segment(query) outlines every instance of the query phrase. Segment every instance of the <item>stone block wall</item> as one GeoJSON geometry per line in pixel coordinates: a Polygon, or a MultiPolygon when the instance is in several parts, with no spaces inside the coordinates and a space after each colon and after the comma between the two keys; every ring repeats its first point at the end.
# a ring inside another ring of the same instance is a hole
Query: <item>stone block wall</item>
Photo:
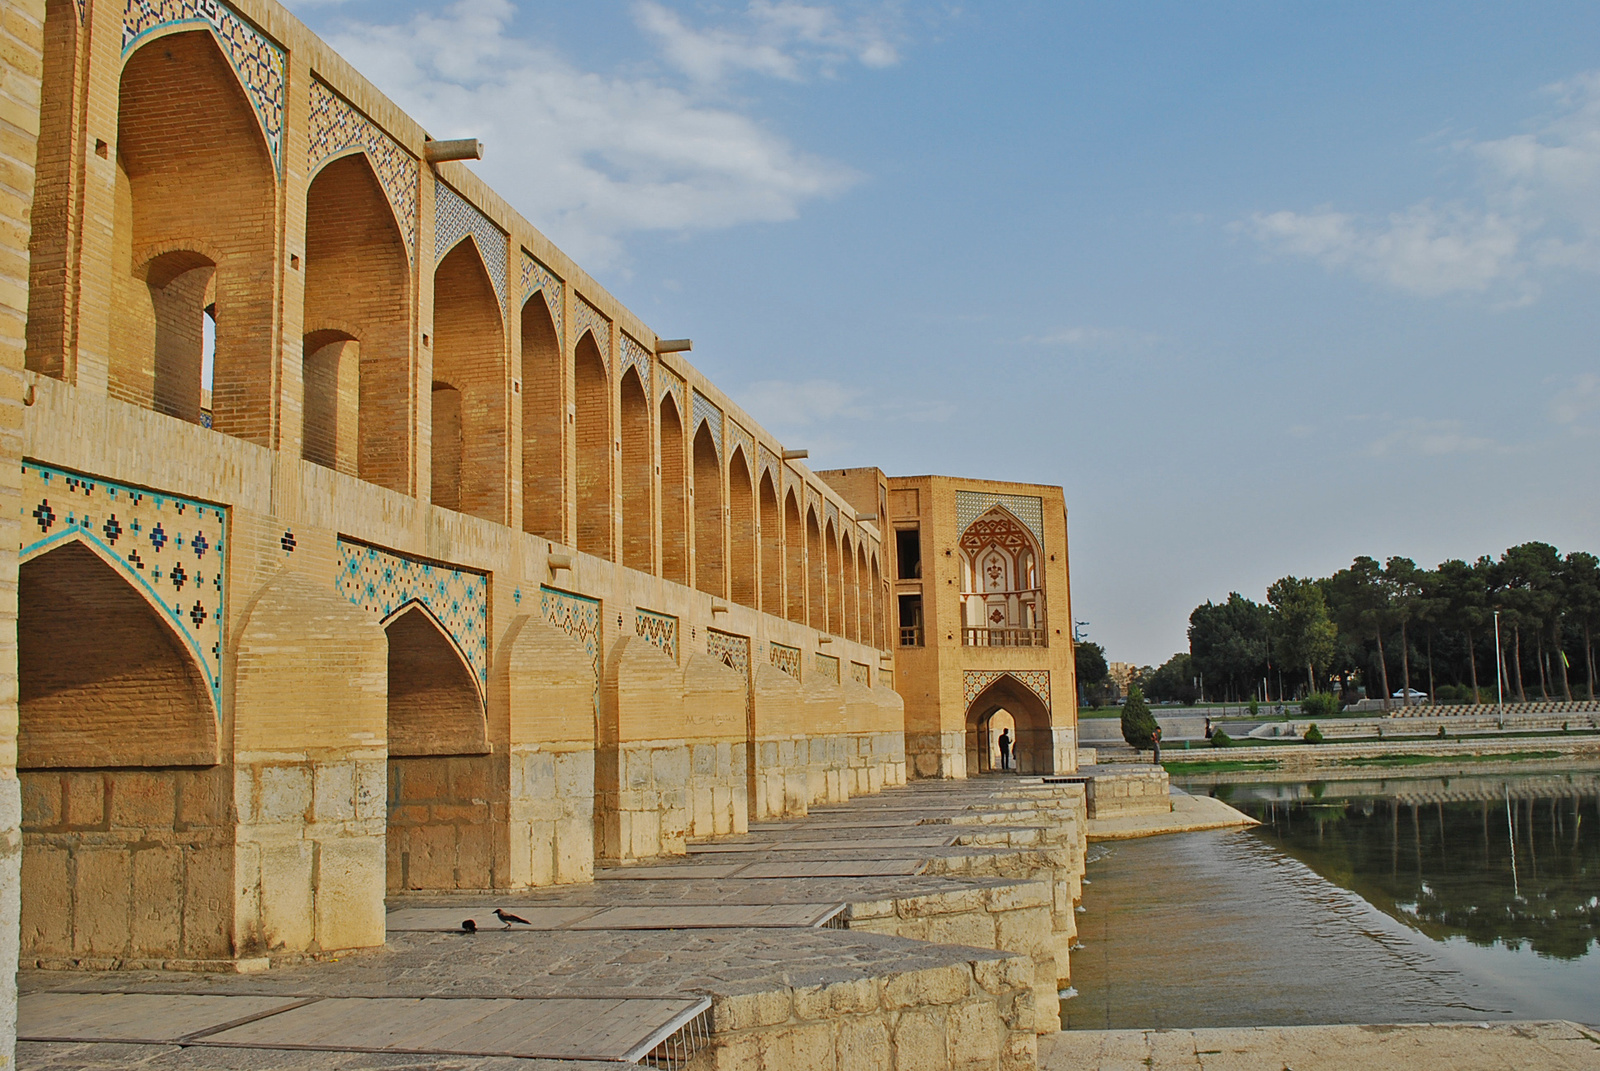
{"type": "Polygon", "coordinates": [[[1171,809],[1169,779],[1164,769],[1153,766],[1142,766],[1126,771],[1103,772],[1103,767],[1085,779],[1089,818],[1110,818],[1169,813],[1171,809]]]}

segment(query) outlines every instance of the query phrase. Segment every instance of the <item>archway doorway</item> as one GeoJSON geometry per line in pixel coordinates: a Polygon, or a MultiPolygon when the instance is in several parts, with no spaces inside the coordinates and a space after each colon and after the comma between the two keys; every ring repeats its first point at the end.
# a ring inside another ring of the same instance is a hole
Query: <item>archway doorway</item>
{"type": "Polygon", "coordinates": [[[1049,710],[1039,695],[1008,673],[989,683],[969,704],[965,718],[967,771],[969,776],[998,770],[998,739],[1002,728],[1011,728],[1013,772],[1026,775],[1054,773],[1054,741],[1049,710]]]}

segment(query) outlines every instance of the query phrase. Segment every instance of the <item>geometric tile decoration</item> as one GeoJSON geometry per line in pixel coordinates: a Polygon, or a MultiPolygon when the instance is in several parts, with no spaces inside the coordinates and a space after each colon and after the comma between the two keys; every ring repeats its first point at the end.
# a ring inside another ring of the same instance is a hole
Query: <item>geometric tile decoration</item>
{"type": "Polygon", "coordinates": [[[709,424],[712,434],[712,441],[720,459],[722,452],[723,426],[723,412],[711,401],[695,389],[692,396],[693,412],[691,435],[698,430],[700,424],[703,420],[709,424]]]}
{"type": "Polygon", "coordinates": [[[652,383],[650,354],[644,346],[625,333],[621,333],[621,351],[623,372],[630,366],[636,369],[647,398],[651,396],[652,383]]]}
{"type": "Polygon", "coordinates": [[[594,306],[580,295],[575,295],[577,299],[574,304],[575,322],[574,326],[575,340],[580,340],[585,331],[590,332],[599,351],[603,362],[609,372],[613,363],[611,357],[611,321],[594,306]]]}
{"type": "MultiPolygon", "coordinates": [[[[757,477],[758,481],[760,476],[778,465],[778,458],[765,445],[761,445],[759,449],[760,458],[759,463],[760,472],[757,477]]],[[[775,483],[779,483],[782,477],[775,477],[775,483]]],[[[775,487],[775,492],[782,489],[775,487]]]]}
{"type": "Polygon", "coordinates": [[[839,519],[840,515],[838,505],[830,499],[825,502],[825,515],[828,522],[832,523],[836,531],[839,529],[839,519]]]}
{"type": "Polygon", "coordinates": [[[220,687],[223,625],[226,602],[227,508],[178,496],[149,491],[24,460],[22,464],[21,561],[28,560],[68,541],[81,541],[91,545],[153,603],[183,639],[208,681],[216,715],[220,720],[220,687]]]}
{"type": "Polygon", "coordinates": [[[410,258],[415,259],[419,165],[417,160],[384,131],[321,82],[313,79],[311,85],[307,173],[312,175],[325,160],[350,149],[359,149],[365,152],[392,206],[410,258]]]}
{"type": "Polygon", "coordinates": [[[994,506],[998,504],[1013,514],[1033,532],[1043,548],[1042,498],[1032,496],[1022,496],[964,491],[957,491],[956,496],[958,532],[964,532],[971,523],[994,506]]]}
{"type": "Polygon", "coordinates": [[[686,419],[688,415],[685,399],[685,394],[687,387],[683,378],[664,365],[660,367],[661,393],[663,397],[670,393],[673,397],[680,420],[686,419]]]}
{"type": "Polygon", "coordinates": [[[595,704],[598,713],[600,699],[599,690],[602,646],[601,621],[601,604],[598,600],[540,585],[540,613],[545,620],[581,643],[591,657],[595,675],[595,704]]]}
{"type": "Polygon", "coordinates": [[[709,656],[737,671],[748,681],[750,658],[750,641],[748,637],[731,634],[712,629],[707,629],[707,651],[709,656]]]}
{"type": "Polygon", "coordinates": [[[503,306],[506,298],[507,236],[474,205],[441,181],[435,181],[434,259],[436,264],[464,238],[471,235],[503,306]]]}
{"type": "Polygon", "coordinates": [[[819,652],[816,655],[816,664],[819,671],[822,675],[836,683],[841,683],[840,659],[835,656],[826,655],[819,652]]]}
{"type": "Polygon", "coordinates": [[[422,607],[452,642],[471,671],[482,700],[486,699],[488,656],[488,587],[486,574],[376,548],[341,536],[336,540],[339,563],[335,588],[352,603],[372,613],[384,624],[415,605],[422,607]]]}
{"type": "Polygon", "coordinates": [[[1049,670],[969,670],[964,672],[964,704],[969,707],[976,697],[998,679],[1004,676],[1010,676],[1036,694],[1044,703],[1047,710],[1051,710],[1050,674],[1049,670]]]}
{"type": "Polygon", "coordinates": [[[563,338],[562,282],[548,269],[523,249],[522,254],[522,283],[521,302],[525,303],[535,291],[542,292],[549,310],[558,340],[563,338]]]}
{"type": "Polygon", "coordinates": [[[219,0],[125,0],[121,52],[125,58],[140,40],[154,32],[174,25],[195,24],[210,28],[245,89],[263,129],[277,173],[282,176],[283,127],[285,104],[285,53],[219,0]]]}
{"type": "Polygon", "coordinates": [[[661,614],[642,609],[636,609],[636,635],[662,650],[676,663],[678,659],[679,631],[679,619],[675,616],[661,614]]]}
{"type": "Polygon", "coordinates": [[[853,680],[865,686],[870,687],[870,670],[868,664],[852,661],[850,665],[851,667],[851,676],[853,680]]]}
{"type": "Polygon", "coordinates": [[[755,465],[756,461],[754,442],[750,434],[736,422],[729,420],[726,425],[728,442],[730,451],[735,448],[742,448],[744,456],[746,468],[750,469],[755,465]]]}
{"type": "Polygon", "coordinates": [[[770,644],[770,660],[772,665],[797,680],[801,680],[801,652],[799,648],[781,644],[775,642],[770,644]]]}

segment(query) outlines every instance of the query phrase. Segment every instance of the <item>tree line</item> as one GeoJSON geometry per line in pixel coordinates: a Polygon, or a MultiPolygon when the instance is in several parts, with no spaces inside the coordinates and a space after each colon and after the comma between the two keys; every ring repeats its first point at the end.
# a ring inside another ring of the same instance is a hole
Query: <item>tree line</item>
{"type": "Polygon", "coordinates": [[[1500,682],[1508,701],[1573,699],[1575,687],[1595,699],[1595,635],[1600,632],[1600,558],[1579,550],[1564,555],[1547,543],[1528,542],[1471,563],[1452,558],[1429,570],[1404,557],[1356,557],[1350,566],[1324,578],[1283,577],[1268,587],[1264,604],[1231,592],[1225,602],[1198,605],[1188,619],[1190,650],[1142,673],[1144,693],[1154,700],[1196,701],[1203,685],[1205,698],[1238,701],[1258,695],[1270,702],[1333,690],[1347,703],[1361,694],[1408,706],[1416,689],[1441,702],[1493,702],[1500,682]]]}

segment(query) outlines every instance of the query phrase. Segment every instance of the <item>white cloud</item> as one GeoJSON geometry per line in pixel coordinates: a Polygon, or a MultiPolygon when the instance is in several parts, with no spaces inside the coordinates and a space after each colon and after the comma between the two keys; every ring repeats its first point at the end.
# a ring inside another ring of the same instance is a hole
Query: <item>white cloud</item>
{"type": "Polygon", "coordinates": [[[715,83],[735,72],[749,72],[792,81],[801,80],[812,68],[826,73],[851,60],[869,67],[888,67],[898,62],[899,55],[880,14],[861,16],[849,22],[831,7],[781,0],[751,0],[738,26],[689,27],[679,13],[653,0],[639,0],[634,9],[637,24],[661,43],[666,60],[696,82],[715,83]]]}
{"type": "Polygon", "coordinates": [[[1253,215],[1243,226],[1269,249],[1305,257],[1426,298],[1457,292],[1489,293],[1518,304],[1537,297],[1539,272],[1560,269],[1600,270],[1600,72],[1592,72],[1549,88],[1560,110],[1531,132],[1493,140],[1456,142],[1453,151],[1476,167],[1479,197],[1442,206],[1427,200],[1381,218],[1365,217],[1326,208],[1306,213],[1285,210],[1253,215]]]}
{"type": "Polygon", "coordinates": [[[814,438],[816,430],[835,424],[841,430],[849,430],[863,422],[896,422],[942,423],[955,418],[958,409],[953,403],[939,399],[893,398],[877,395],[870,396],[867,390],[827,379],[812,379],[803,381],[764,380],[752,382],[738,391],[743,407],[762,425],[778,434],[805,432],[814,438]]]}
{"type": "Polygon", "coordinates": [[[1550,404],[1550,416],[1553,422],[1565,425],[1574,424],[1584,417],[1600,410],[1600,375],[1585,373],[1575,377],[1570,387],[1565,388],[1550,404]]]}
{"type": "Polygon", "coordinates": [[[1123,328],[1106,328],[1090,326],[1074,326],[1053,331],[1041,336],[1030,336],[1021,340],[1026,344],[1086,349],[1121,349],[1148,346],[1160,341],[1160,336],[1123,328]]]}
{"type": "Polygon", "coordinates": [[[1492,438],[1469,434],[1460,420],[1431,420],[1423,418],[1409,418],[1393,422],[1394,430],[1370,443],[1366,451],[1375,458],[1395,453],[1421,454],[1427,456],[1440,456],[1501,449],[1499,444],[1492,438]]]}
{"type": "Polygon", "coordinates": [[[476,136],[485,142],[485,160],[474,167],[507,199],[580,261],[597,268],[623,259],[622,237],[642,230],[694,230],[793,219],[804,201],[840,192],[858,178],[848,167],[804,153],[751,117],[656,80],[605,76],[579,70],[552,50],[512,34],[510,0],[458,0],[449,6],[388,25],[346,23],[328,39],[354,66],[440,138],[476,136]]]}

